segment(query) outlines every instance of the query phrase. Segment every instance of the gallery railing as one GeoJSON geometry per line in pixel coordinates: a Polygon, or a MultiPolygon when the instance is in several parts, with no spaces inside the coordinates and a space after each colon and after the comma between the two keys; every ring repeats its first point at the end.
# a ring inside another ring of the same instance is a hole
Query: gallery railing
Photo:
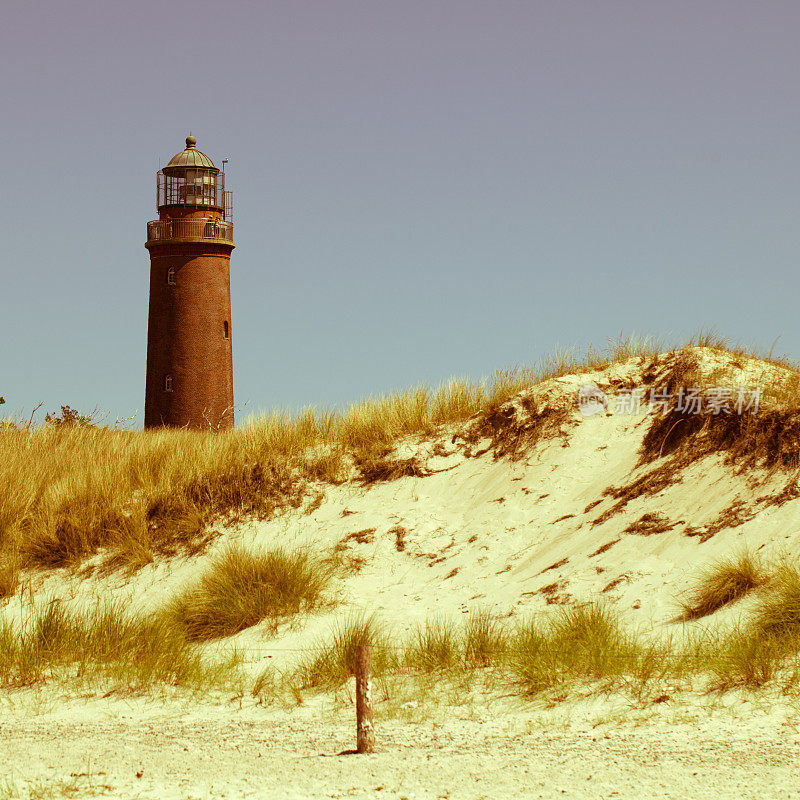
{"type": "Polygon", "coordinates": [[[219,220],[193,219],[178,219],[174,220],[155,220],[147,223],[147,243],[180,240],[214,240],[233,244],[233,223],[219,220]]]}

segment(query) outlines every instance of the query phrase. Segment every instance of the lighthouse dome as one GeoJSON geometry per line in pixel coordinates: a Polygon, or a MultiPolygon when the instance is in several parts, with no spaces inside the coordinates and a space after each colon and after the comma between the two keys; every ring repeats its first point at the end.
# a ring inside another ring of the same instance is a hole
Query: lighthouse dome
{"type": "Polygon", "coordinates": [[[203,169],[212,170],[217,173],[219,170],[215,166],[210,158],[196,148],[196,138],[190,135],[186,139],[186,148],[171,158],[167,165],[163,169],[166,174],[177,173],[187,169],[203,169]]]}

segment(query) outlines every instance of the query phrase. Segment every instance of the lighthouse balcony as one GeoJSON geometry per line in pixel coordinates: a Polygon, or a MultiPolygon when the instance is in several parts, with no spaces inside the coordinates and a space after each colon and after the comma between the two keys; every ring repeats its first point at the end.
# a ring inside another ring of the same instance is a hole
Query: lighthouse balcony
{"type": "Polygon", "coordinates": [[[216,241],[228,244],[233,244],[233,222],[209,219],[174,219],[172,220],[154,220],[147,223],[147,246],[154,243],[181,242],[203,242],[216,241]]]}

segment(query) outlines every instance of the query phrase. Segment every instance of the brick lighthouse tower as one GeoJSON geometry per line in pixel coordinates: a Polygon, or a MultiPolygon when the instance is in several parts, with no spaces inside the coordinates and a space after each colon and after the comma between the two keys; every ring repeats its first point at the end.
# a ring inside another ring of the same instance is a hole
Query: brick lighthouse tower
{"type": "Polygon", "coordinates": [[[173,157],[157,174],[157,203],[159,219],[147,223],[147,247],[151,259],[144,428],[167,426],[209,430],[231,429],[234,425],[230,283],[230,255],[233,249],[232,193],[225,191],[224,175],[207,156],[196,148],[196,138],[188,136],[184,150],[173,157]]]}

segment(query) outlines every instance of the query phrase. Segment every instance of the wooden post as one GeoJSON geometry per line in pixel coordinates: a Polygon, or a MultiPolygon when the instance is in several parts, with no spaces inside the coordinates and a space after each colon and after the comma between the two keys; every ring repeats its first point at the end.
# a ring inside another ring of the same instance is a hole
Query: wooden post
{"type": "Polygon", "coordinates": [[[368,645],[356,645],[355,657],[356,701],[357,729],[357,753],[373,753],[375,740],[373,721],[371,672],[372,668],[372,647],[368,645]]]}

